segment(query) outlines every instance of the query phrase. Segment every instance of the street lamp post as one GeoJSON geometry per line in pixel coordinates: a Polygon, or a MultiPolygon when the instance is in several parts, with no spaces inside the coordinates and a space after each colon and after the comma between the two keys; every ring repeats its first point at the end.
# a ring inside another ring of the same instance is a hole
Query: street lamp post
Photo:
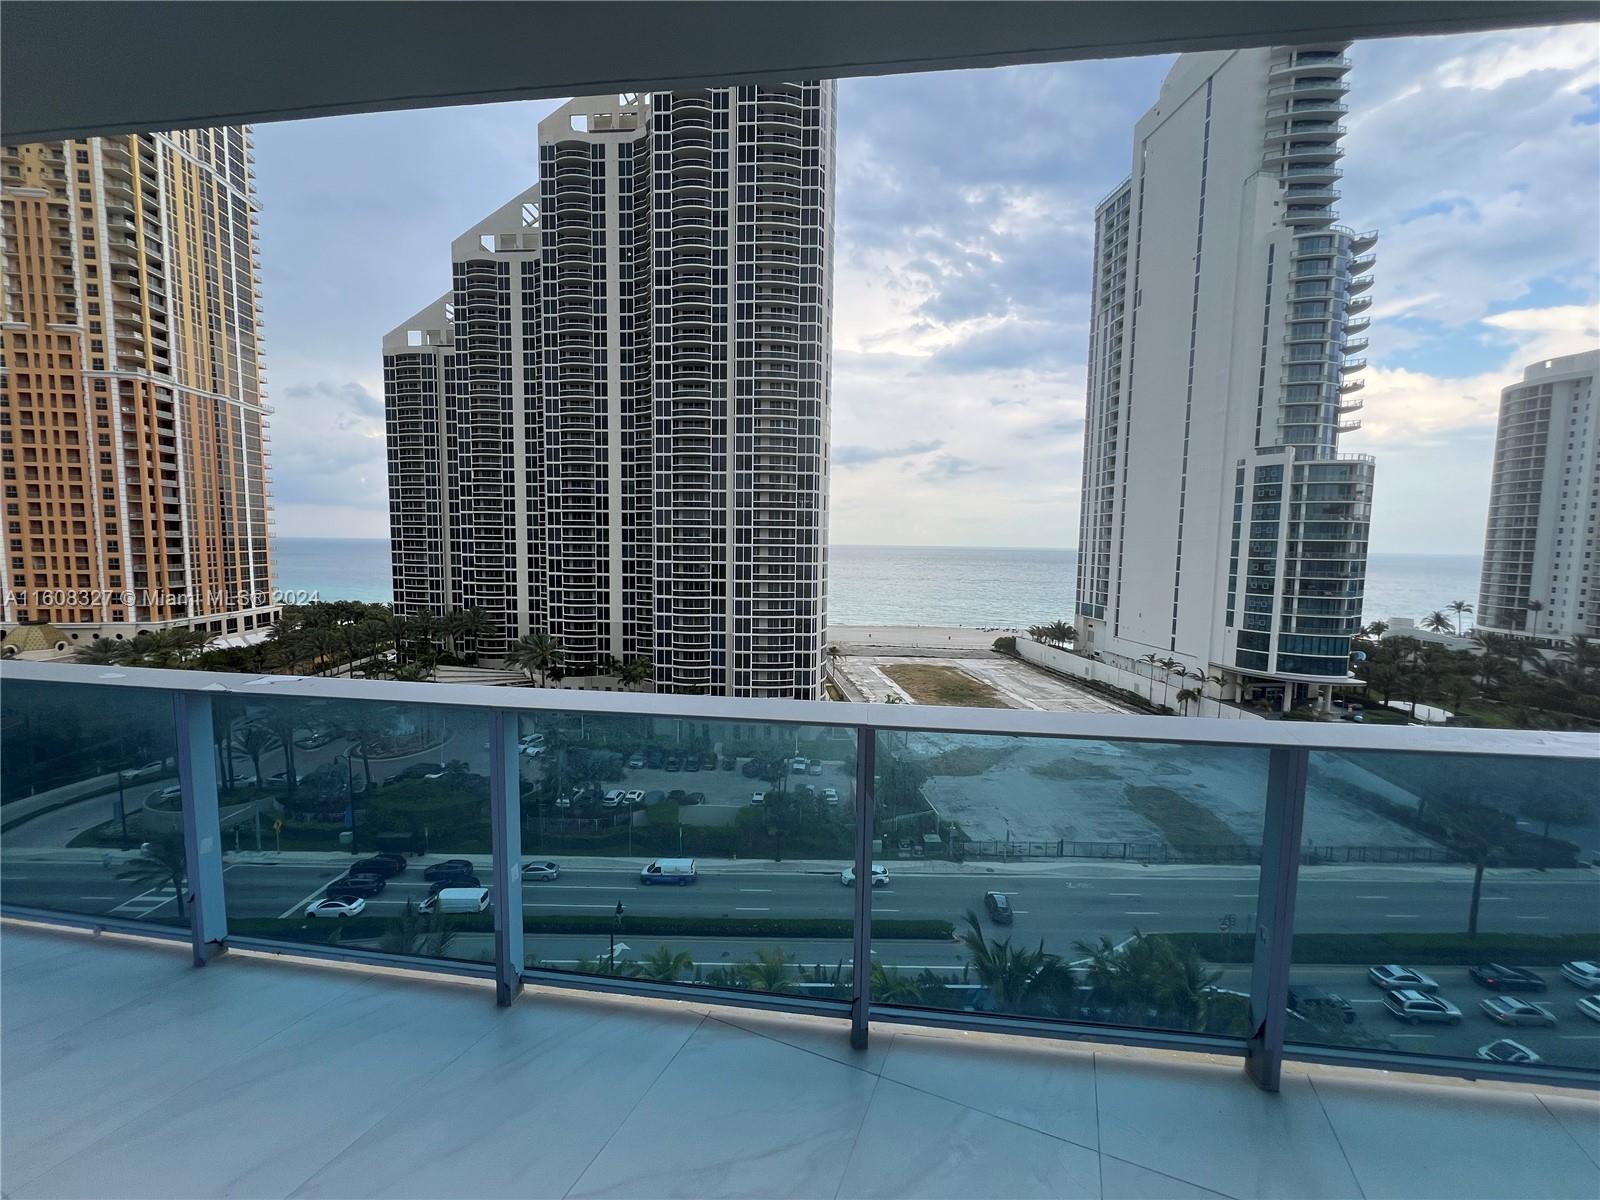
{"type": "Polygon", "coordinates": [[[616,922],[610,936],[607,971],[608,974],[615,974],[616,938],[621,929],[623,916],[625,911],[623,903],[619,901],[616,906],[615,912],[616,922]]]}

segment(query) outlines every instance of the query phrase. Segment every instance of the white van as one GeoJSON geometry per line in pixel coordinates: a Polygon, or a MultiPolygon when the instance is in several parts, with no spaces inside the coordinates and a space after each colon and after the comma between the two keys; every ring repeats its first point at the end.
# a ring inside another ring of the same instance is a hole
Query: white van
{"type": "Polygon", "coordinates": [[[436,895],[425,899],[419,905],[419,911],[426,913],[437,911],[441,913],[482,913],[490,908],[490,899],[488,889],[481,887],[442,888],[436,895]]]}
{"type": "Polygon", "coordinates": [[[698,875],[694,859],[660,859],[650,864],[640,872],[641,882],[647,884],[665,884],[688,885],[694,883],[698,875]]]}

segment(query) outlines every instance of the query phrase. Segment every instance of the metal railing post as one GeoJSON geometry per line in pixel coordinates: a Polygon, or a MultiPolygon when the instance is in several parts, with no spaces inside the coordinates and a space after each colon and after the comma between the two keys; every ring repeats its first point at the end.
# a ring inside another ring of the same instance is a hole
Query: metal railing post
{"type": "Polygon", "coordinates": [[[521,861],[520,762],[517,738],[518,718],[514,712],[491,711],[489,715],[489,748],[494,940],[498,1005],[510,1005],[523,987],[524,944],[521,861]]]}
{"type": "Polygon", "coordinates": [[[181,692],[172,694],[186,870],[186,887],[194,965],[201,966],[226,950],[227,926],[224,889],[213,708],[211,697],[181,692]]]}
{"type": "Polygon", "coordinates": [[[1250,1001],[1250,1034],[1246,1050],[1245,1072],[1263,1091],[1278,1092],[1287,1026],[1287,994],[1293,944],[1295,904],[1308,768],[1309,752],[1304,748],[1278,747],[1270,751],[1252,966],[1250,1001]]]}
{"type": "Polygon", "coordinates": [[[867,1049],[869,1032],[872,894],[871,875],[871,856],[875,799],[875,770],[876,728],[863,726],[857,728],[855,799],[856,812],[855,881],[853,900],[853,960],[851,1022],[850,1040],[853,1049],[867,1049]]]}

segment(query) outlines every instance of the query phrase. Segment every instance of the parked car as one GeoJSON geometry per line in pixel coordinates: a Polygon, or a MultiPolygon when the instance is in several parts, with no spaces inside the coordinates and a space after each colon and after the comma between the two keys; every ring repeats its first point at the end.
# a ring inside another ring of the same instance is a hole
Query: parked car
{"type": "Polygon", "coordinates": [[[737,765],[737,760],[733,757],[725,755],[721,757],[721,769],[724,771],[731,771],[735,769],[737,765]]]}
{"type": "Polygon", "coordinates": [[[762,807],[765,803],[765,792],[752,792],[750,804],[755,807],[762,807]]]}
{"type": "Polygon", "coordinates": [[[1393,964],[1369,967],[1369,978],[1379,988],[1388,991],[1403,989],[1427,993],[1437,992],[1439,985],[1433,978],[1415,969],[1393,964]]]}
{"type": "Polygon", "coordinates": [[[824,803],[830,806],[839,804],[839,794],[836,788],[829,787],[822,789],[821,798],[824,803]]]}
{"type": "Polygon", "coordinates": [[[646,751],[645,757],[646,759],[645,766],[650,769],[660,769],[664,761],[664,754],[659,748],[651,748],[646,751]]]}
{"type": "Polygon", "coordinates": [[[1572,961],[1561,964],[1560,974],[1572,983],[1588,991],[1600,988],[1600,963],[1589,961],[1572,961]]]}
{"type": "Polygon", "coordinates": [[[1485,965],[1476,965],[1469,968],[1469,976],[1483,986],[1501,992],[1542,992],[1548,989],[1543,977],[1528,968],[1507,966],[1495,963],[1485,965]]]}
{"type": "Polygon", "coordinates": [[[325,895],[332,897],[354,896],[365,898],[376,896],[386,888],[386,880],[380,876],[359,874],[360,875],[346,875],[335,880],[324,889],[325,895]]]}
{"type": "Polygon", "coordinates": [[[761,774],[761,767],[759,761],[753,758],[746,760],[741,770],[744,777],[749,778],[758,778],[761,774]]]}
{"type": "Polygon", "coordinates": [[[351,863],[347,869],[347,873],[377,875],[388,878],[405,871],[407,866],[404,856],[389,854],[377,854],[351,863]]]}
{"type": "Polygon", "coordinates": [[[664,769],[669,772],[676,772],[682,770],[682,761],[679,753],[669,753],[665,756],[664,765],[664,769]]]}
{"type": "Polygon", "coordinates": [[[684,806],[697,806],[705,803],[706,798],[704,793],[699,791],[693,791],[687,793],[681,802],[684,806]]]}
{"type": "Polygon", "coordinates": [[[819,776],[822,774],[823,766],[822,760],[818,759],[814,759],[809,762],[807,769],[808,776],[819,776]]]}
{"type": "Polygon", "coordinates": [[[794,774],[804,774],[808,769],[810,761],[806,758],[797,756],[791,760],[791,772],[794,774]]]}
{"type": "Polygon", "coordinates": [[[166,773],[167,769],[162,762],[152,762],[133,768],[126,769],[121,772],[122,779],[127,783],[140,782],[156,778],[166,773]]]}
{"type": "Polygon", "coordinates": [[[1406,1024],[1415,1024],[1423,1022],[1458,1025],[1463,1017],[1459,1008],[1441,997],[1413,990],[1401,989],[1385,993],[1382,1004],[1396,1017],[1406,1024]]]}
{"type": "MultiPolygon", "coordinates": [[[[870,885],[875,888],[888,886],[891,882],[887,867],[880,864],[872,864],[870,870],[870,885]]],[[[843,886],[854,886],[856,880],[854,866],[845,868],[841,873],[840,880],[843,886]]]]}
{"type": "Polygon", "coordinates": [[[1342,996],[1321,987],[1291,984],[1288,990],[1287,1005],[1289,1009],[1308,1019],[1320,1019],[1353,1024],[1357,1017],[1354,1007],[1342,996]]]}
{"type": "Polygon", "coordinates": [[[472,874],[475,870],[474,864],[469,860],[461,858],[453,858],[439,863],[433,864],[424,869],[423,878],[430,881],[466,874],[472,874]]]}
{"type": "Polygon", "coordinates": [[[1515,1064],[1537,1064],[1542,1061],[1541,1057],[1531,1049],[1511,1039],[1499,1039],[1476,1049],[1476,1056],[1480,1059],[1493,1062],[1515,1064]]]}
{"type": "Polygon", "coordinates": [[[428,889],[427,896],[431,898],[445,890],[467,888],[474,888],[482,886],[480,878],[472,873],[464,873],[432,881],[428,889]]]}
{"type": "Polygon", "coordinates": [[[609,809],[613,809],[625,802],[626,793],[621,789],[611,789],[605,793],[602,803],[602,807],[609,809]]]}
{"type": "Polygon", "coordinates": [[[524,881],[548,882],[557,879],[560,873],[559,865],[553,861],[531,862],[522,865],[522,875],[524,881]]]}
{"type": "Polygon", "coordinates": [[[519,745],[525,747],[533,745],[543,745],[546,740],[545,734],[538,732],[526,734],[519,738],[519,745]]]}
{"type": "Polygon", "coordinates": [[[1593,1020],[1600,1022],[1600,992],[1596,994],[1582,997],[1576,1002],[1577,1007],[1581,1013],[1593,1020]]]}
{"type": "Polygon", "coordinates": [[[658,859],[640,871],[641,882],[647,884],[662,884],[689,885],[697,880],[697,868],[693,859],[658,859]]]}
{"type": "Polygon", "coordinates": [[[1506,1025],[1522,1026],[1526,1025],[1552,1027],[1558,1022],[1550,1007],[1509,996],[1499,996],[1480,1001],[1480,1008],[1493,1020],[1506,1025]]]}
{"type": "Polygon", "coordinates": [[[306,907],[305,916],[309,918],[339,918],[359,915],[365,909],[365,900],[357,896],[329,897],[315,899],[306,907]]]}
{"type": "Polygon", "coordinates": [[[631,769],[640,769],[644,767],[646,762],[646,755],[642,752],[636,752],[627,759],[627,766],[631,769]]]}
{"type": "Polygon", "coordinates": [[[1013,923],[1013,910],[1008,898],[1005,894],[1000,892],[990,891],[985,894],[984,903],[991,919],[997,924],[1009,925],[1013,923]]]}
{"type": "Polygon", "coordinates": [[[645,791],[636,789],[625,791],[623,799],[624,803],[630,807],[643,803],[646,795],[645,791]]]}
{"type": "Polygon", "coordinates": [[[525,744],[521,748],[521,753],[525,756],[532,758],[536,758],[543,755],[546,751],[546,747],[542,742],[525,744]]]}
{"type": "Polygon", "coordinates": [[[651,790],[645,792],[641,800],[642,805],[648,808],[655,806],[664,802],[667,794],[661,790],[651,790]]]}
{"type": "Polygon", "coordinates": [[[338,736],[336,731],[330,728],[322,727],[308,730],[306,737],[295,739],[295,746],[306,749],[317,749],[330,743],[338,736]]]}
{"type": "Polygon", "coordinates": [[[683,770],[688,771],[697,771],[701,769],[701,756],[696,752],[691,751],[683,754],[682,759],[683,770]]]}

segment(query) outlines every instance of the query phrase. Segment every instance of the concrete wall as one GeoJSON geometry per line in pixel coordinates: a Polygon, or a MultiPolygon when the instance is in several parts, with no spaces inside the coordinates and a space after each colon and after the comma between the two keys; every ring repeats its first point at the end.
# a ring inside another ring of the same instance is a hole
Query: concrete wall
{"type": "MultiPolygon", "coordinates": [[[[1036,642],[1019,636],[1016,640],[1017,652],[1025,661],[1070,677],[1118,687],[1145,697],[1158,706],[1163,702],[1163,686],[1159,675],[1153,680],[1146,674],[1128,670],[1036,642]]],[[[1261,715],[1206,697],[1189,706],[1188,715],[1245,719],[1265,719],[1261,715]]],[[[1165,691],[1165,704],[1177,710],[1176,693],[1188,684],[1174,678],[1165,691]]]]}

